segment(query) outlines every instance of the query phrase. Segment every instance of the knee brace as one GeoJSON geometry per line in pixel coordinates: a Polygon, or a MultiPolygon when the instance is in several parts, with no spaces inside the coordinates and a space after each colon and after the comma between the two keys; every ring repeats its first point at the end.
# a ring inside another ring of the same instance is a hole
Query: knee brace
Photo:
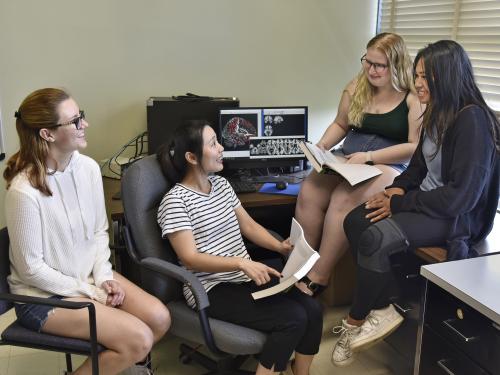
{"type": "Polygon", "coordinates": [[[405,234],[394,220],[389,217],[368,227],[361,235],[358,246],[358,264],[362,267],[369,270],[377,272],[388,272],[391,268],[389,256],[398,252],[404,251],[408,248],[409,243],[405,234]]]}

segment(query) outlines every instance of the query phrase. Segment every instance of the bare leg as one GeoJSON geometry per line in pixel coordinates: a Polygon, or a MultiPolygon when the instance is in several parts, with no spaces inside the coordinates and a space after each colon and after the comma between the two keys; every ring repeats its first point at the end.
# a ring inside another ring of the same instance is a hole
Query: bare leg
{"type": "MultiPolygon", "coordinates": [[[[107,374],[115,374],[131,366],[145,357],[149,352],[153,344],[153,333],[147,325],[132,315],[119,309],[106,306],[86,298],[66,298],[70,301],[88,301],[93,302],[96,310],[97,330],[97,340],[108,349],[99,354],[99,367],[101,372],[107,374]]],[[[47,333],[83,339],[89,339],[89,330],[88,313],[86,309],[74,310],[56,308],[53,314],[50,314],[42,330],[47,333]]],[[[73,374],[90,374],[92,368],[88,358],[73,374]]]]}
{"type": "Polygon", "coordinates": [[[293,362],[292,369],[294,375],[309,375],[310,366],[311,366],[314,356],[315,355],[307,355],[296,352],[295,354],[295,358],[293,362]]]}
{"type": "Polygon", "coordinates": [[[325,175],[319,174],[313,170],[306,179],[302,182],[300,192],[297,201],[295,213],[295,217],[304,229],[304,234],[307,241],[313,248],[318,249],[321,241],[324,220],[329,204],[332,192],[341,181],[340,177],[333,175],[325,175]]]}
{"type": "Polygon", "coordinates": [[[120,283],[125,290],[125,298],[123,304],[118,308],[135,316],[148,325],[153,333],[155,343],[162,338],[169,328],[171,324],[170,314],[167,308],[160,300],[146,292],[142,289],[118,273],[114,271],[114,279],[120,283]]]}
{"type": "MultiPolygon", "coordinates": [[[[295,358],[292,367],[292,371],[294,375],[309,375],[309,370],[315,355],[306,355],[296,352],[295,353],[295,358]]],[[[270,369],[265,368],[260,363],[256,371],[256,375],[266,375],[275,374],[279,372],[274,371],[274,367],[270,369]]]]}
{"type": "MultiPolygon", "coordinates": [[[[144,359],[150,351],[154,342],[161,338],[170,325],[170,316],[165,306],[154,297],[148,294],[120,275],[115,272],[114,277],[122,286],[125,290],[125,299],[123,305],[119,308],[110,307],[86,298],[66,298],[72,301],[89,301],[93,303],[96,309],[97,329],[97,341],[109,349],[99,354],[99,367],[101,372],[107,374],[116,374],[125,369],[144,359]]],[[[89,326],[87,310],[71,310],[57,308],[48,318],[42,329],[45,332],[74,338],[89,339],[89,326]]],[[[91,362],[88,358],[74,373],[78,375],[83,374],[91,374],[91,362]]]]}
{"type": "Polygon", "coordinates": [[[259,363],[256,371],[256,375],[269,375],[278,373],[274,371],[274,367],[273,367],[270,369],[268,369],[263,366],[259,363]]]}
{"type": "MultiPolygon", "coordinates": [[[[331,194],[322,229],[322,236],[318,249],[321,257],[308,274],[310,280],[319,284],[323,285],[327,284],[333,268],[348,248],[348,242],[343,229],[343,222],[346,215],[353,209],[367,200],[374,194],[382,190],[393,181],[398,174],[397,170],[385,165],[376,165],[383,173],[383,174],[356,187],[352,187],[346,182],[337,185],[331,194]]],[[[306,288],[304,284],[300,289],[307,292],[306,288]]]]}

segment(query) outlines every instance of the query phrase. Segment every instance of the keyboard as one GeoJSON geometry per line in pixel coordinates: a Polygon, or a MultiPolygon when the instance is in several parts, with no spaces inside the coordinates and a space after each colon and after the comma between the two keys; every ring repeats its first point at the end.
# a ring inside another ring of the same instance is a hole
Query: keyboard
{"type": "Polygon", "coordinates": [[[252,193],[257,191],[257,184],[253,182],[240,180],[236,179],[230,179],[232,180],[228,180],[230,184],[236,193],[252,193]]]}
{"type": "Polygon", "coordinates": [[[295,184],[295,183],[299,183],[304,179],[290,174],[285,174],[281,175],[270,175],[252,176],[247,179],[253,183],[273,183],[285,181],[284,182],[295,184]]]}

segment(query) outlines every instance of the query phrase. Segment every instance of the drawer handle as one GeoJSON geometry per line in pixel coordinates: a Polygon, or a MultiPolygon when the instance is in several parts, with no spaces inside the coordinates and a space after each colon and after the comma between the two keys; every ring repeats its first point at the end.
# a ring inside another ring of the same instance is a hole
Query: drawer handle
{"type": "Polygon", "coordinates": [[[405,308],[398,304],[399,303],[393,302],[392,303],[401,313],[405,314],[410,311],[413,309],[411,307],[405,308]]]}
{"type": "Polygon", "coordinates": [[[468,337],[464,335],[450,323],[456,320],[454,319],[443,320],[443,324],[451,330],[462,339],[466,342],[470,342],[478,339],[478,337],[476,336],[468,337]]]}
{"type": "Polygon", "coordinates": [[[447,362],[451,361],[448,359],[442,359],[437,361],[438,366],[442,369],[449,375],[455,375],[455,373],[449,369],[446,365],[446,361],[447,362]]]}

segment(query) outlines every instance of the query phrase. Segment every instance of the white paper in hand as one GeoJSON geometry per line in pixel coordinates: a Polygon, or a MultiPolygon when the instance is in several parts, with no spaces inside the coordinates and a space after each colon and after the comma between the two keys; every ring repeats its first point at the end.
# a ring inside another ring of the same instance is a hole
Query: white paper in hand
{"type": "Polygon", "coordinates": [[[280,283],[272,287],[257,292],[251,294],[254,299],[263,298],[280,292],[288,288],[308,273],[320,256],[306,241],[304,235],[303,230],[299,223],[293,218],[292,221],[290,236],[290,241],[294,247],[282,272],[283,277],[280,279],[280,283]]]}

